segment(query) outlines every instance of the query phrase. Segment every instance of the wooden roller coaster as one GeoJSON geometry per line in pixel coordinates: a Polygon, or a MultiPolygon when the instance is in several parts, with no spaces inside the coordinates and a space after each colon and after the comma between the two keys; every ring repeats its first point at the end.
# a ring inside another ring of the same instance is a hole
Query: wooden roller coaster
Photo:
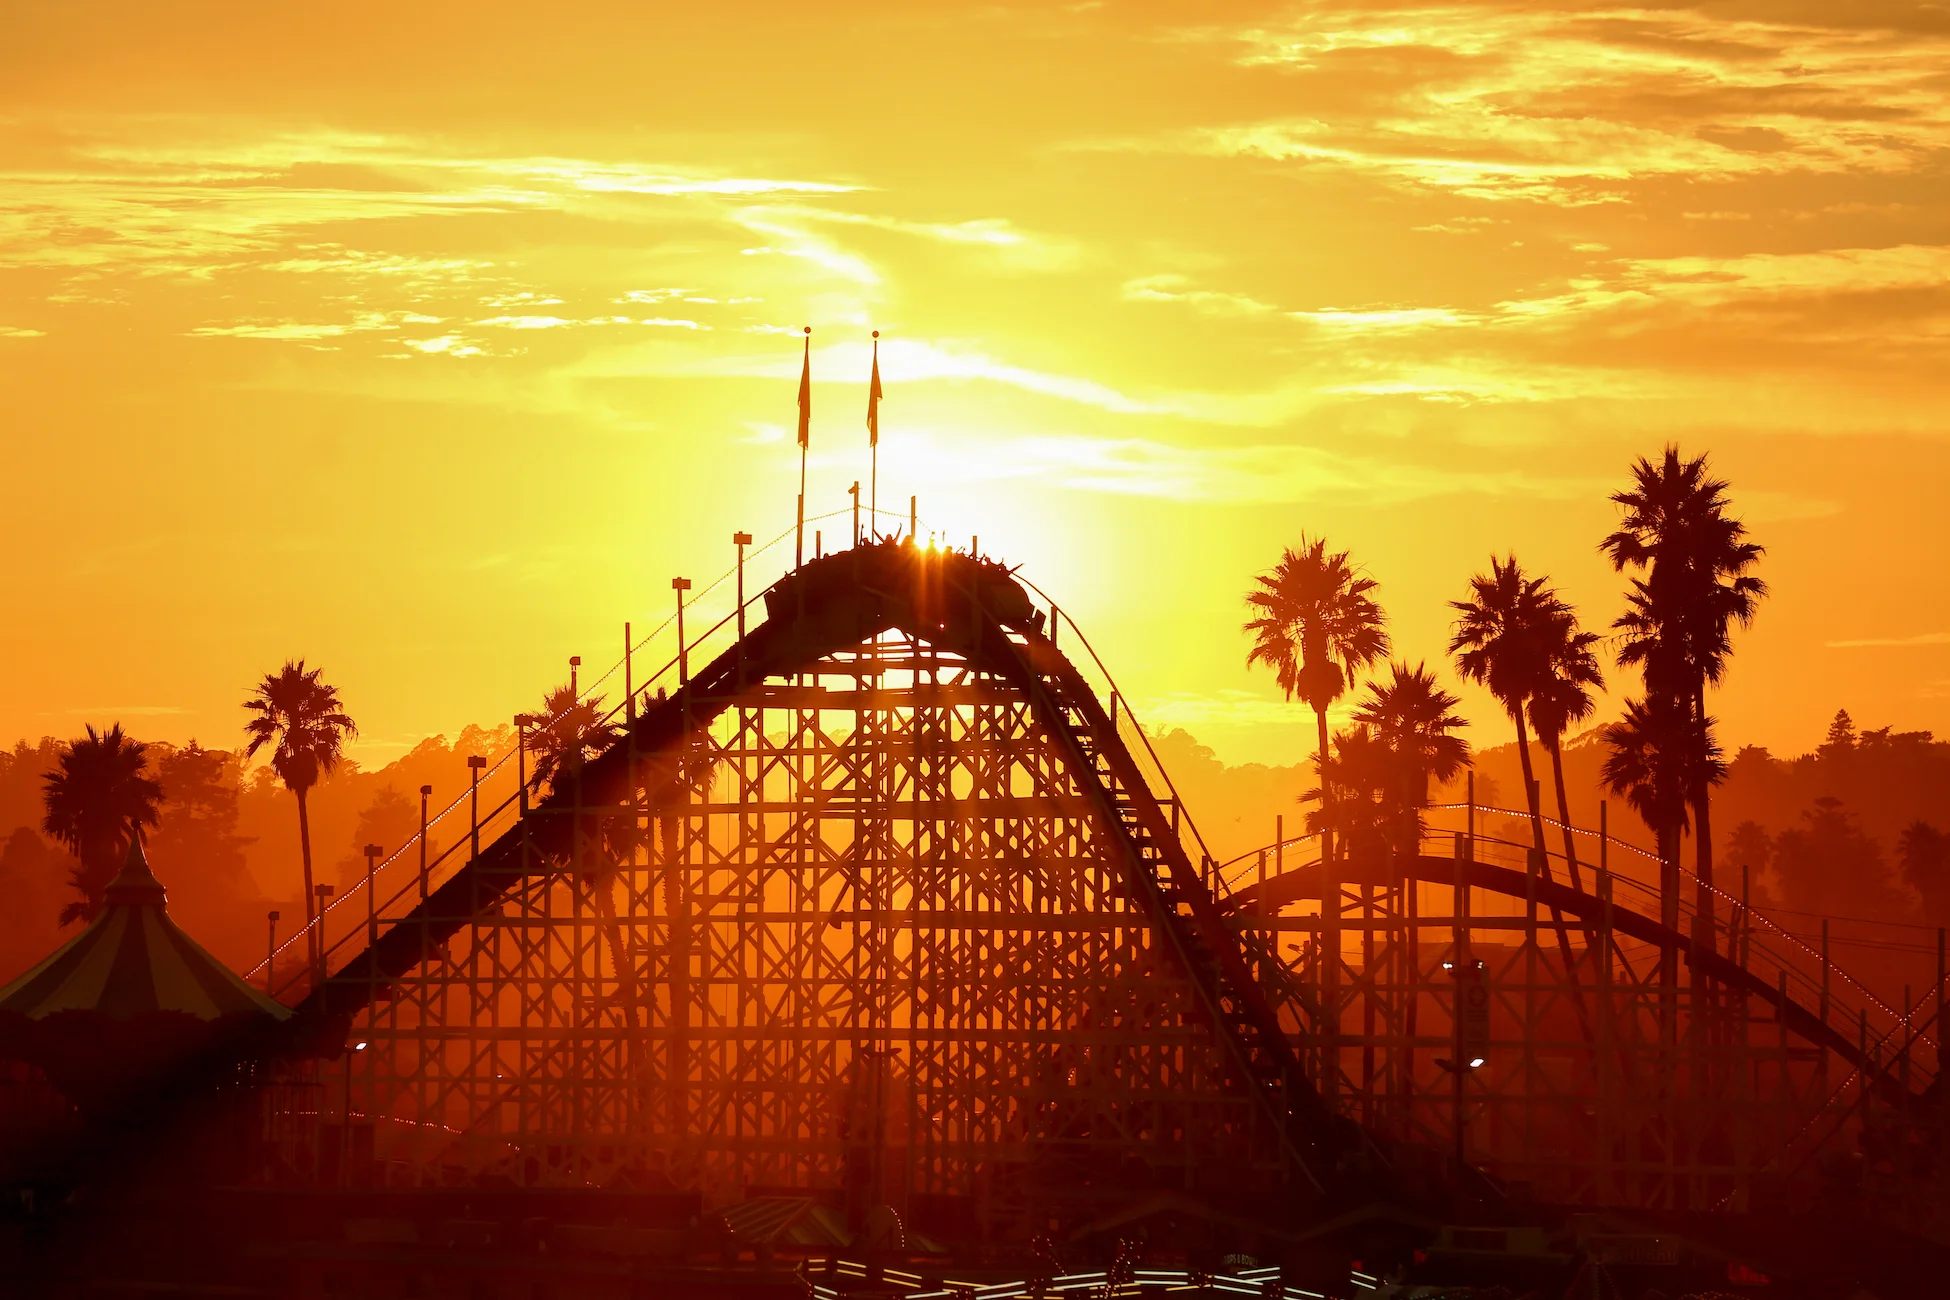
{"type": "Polygon", "coordinates": [[[284,986],[310,1032],[347,1048],[267,1093],[272,1132],[291,1176],[418,1186],[496,1179],[523,1185],[677,1185],[720,1205],[782,1189],[837,1197],[858,1228],[881,1208],[924,1231],[1027,1237],[1149,1191],[1186,1193],[1293,1221],[1368,1201],[1468,1194],[1596,1205],[1747,1208],[1780,1199],[1877,1141],[1915,1145],[1943,980],[1918,1008],[1885,1008],[1738,906],[1713,930],[1640,882],[1637,860],[1603,840],[1592,889],[1572,888],[1549,856],[1490,835],[1476,809],[1433,811],[1416,849],[1322,864],[1297,841],[1217,864],[1081,631],[1002,565],[908,541],[872,541],[806,563],[687,643],[644,681],[626,663],[614,741],[531,800],[523,756],[485,776],[516,786],[437,855],[408,845],[326,919],[327,954],[284,986]]]}

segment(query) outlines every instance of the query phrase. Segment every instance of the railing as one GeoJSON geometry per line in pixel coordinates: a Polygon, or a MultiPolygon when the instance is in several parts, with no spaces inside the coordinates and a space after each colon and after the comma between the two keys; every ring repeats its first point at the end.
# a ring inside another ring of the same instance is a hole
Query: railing
{"type": "MultiPolygon", "coordinates": [[[[1725,890],[1713,885],[1708,891],[1724,906],[1715,910],[1715,948],[1805,1007],[1842,1013],[1827,1020],[1842,1033],[1854,1027],[1869,1053],[1897,1062],[1921,1045],[1936,1049],[1941,1028],[1931,1034],[1939,986],[1931,982],[1909,1008],[1896,1009],[1838,963],[1725,890]]],[[[1596,852],[1579,856],[1584,892],[1596,894],[1600,868],[1610,885],[1615,905],[1658,921],[1663,916],[1657,854],[1615,834],[1571,826],[1572,835],[1587,839],[1596,852]],[[1645,879],[1632,868],[1650,869],[1645,879]]],[[[1456,839],[1473,838],[1475,860],[1525,871],[1534,848],[1526,826],[1520,839],[1488,834],[1482,825],[1494,818],[1529,823],[1528,811],[1462,803],[1429,805],[1424,814],[1465,814],[1475,826],[1423,827],[1421,852],[1450,857],[1456,839]]],[[[1229,891],[1238,887],[1280,848],[1318,839],[1309,833],[1250,850],[1219,865],[1229,891]]],[[[1683,935],[1698,933],[1697,876],[1681,864],[1677,930],[1683,935]]],[[[1471,910],[1475,916],[1514,916],[1524,908],[1524,901],[1493,894],[1471,910]]],[[[1562,847],[1548,844],[1544,854],[1554,880],[1570,882],[1562,847]]],[[[1313,866],[1319,859],[1293,856],[1285,860],[1286,872],[1313,866]]],[[[1560,837],[1564,822],[1544,816],[1543,823],[1560,837]]]]}
{"type": "MultiPolygon", "coordinates": [[[[368,943],[381,923],[391,924],[467,864],[473,844],[487,844],[516,824],[527,807],[526,790],[518,787],[489,804],[477,825],[464,810],[479,792],[465,790],[427,821],[428,833],[457,822],[466,832],[429,859],[423,876],[417,864],[420,835],[415,835],[323,910],[311,929],[299,931],[248,973],[252,978],[307,947],[313,930],[328,937],[321,956],[274,989],[284,1001],[308,988],[321,968],[329,972],[368,943]]],[[[624,655],[578,690],[577,701],[594,699],[621,673],[626,688],[601,717],[605,723],[628,719],[638,702],[686,677],[691,663],[701,663],[738,641],[770,582],[744,583],[744,600],[737,599],[742,577],[795,534],[785,529],[686,600],[639,638],[628,641],[624,655]],[[636,667],[646,657],[653,668],[640,678],[636,667]],[[693,633],[701,614],[710,621],[693,633]]],[[[1155,796],[1171,811],[1177,833],[1214,894],[1224,901],[1257,869],[1257,857],[1318,839],[1309,832],[1218,863],[1127,699],[1083,630],[1038,586],[1017,574],[1016,580],[1047,604],[1046,634],[1098,694],[1155,796]]],[[[1824,996],[1820,953],[1716,886],[1712,892],[1728,905],[1721,927],[1729,953],[1751,968],[1771,969],[1780,985],[1808,1004],[1834,1000],[1832,983],[1824,996]],[[1787,954],[1756,937],[1756,926],[1787,954]],[[1814,974],[1790,954],[1816,962],[1814,974]]],[[[1659,888],[1610,861],[1613,848],[1635,863],[1657,865],[1657,855],[1616,835],[1571,827],[1600,850],[1585,866],[1604,861],[1619,905],[1659,917],[1659,888]]],[[[1934,1037],[1913,1030],[1934,986],[1912,1007],[1899,1012],[1830,958],[1825,968],[1876,1009],[1874,1041],[1935,1044],[1934,1037]]],[[[1531,842],[1488,835],[1479,830],[1475,836],[1477,858],[1523,868],[1531,842]]],[[[500,786],[507,776],[524,778],[518,744],[488,760],[480,787],[500,786]]],[[[1528,820],[1528,813],[1476,804],[1475,816],[1528,820]]],[[[1690,927],[1696,911],[1690,896],[1679,899],[1682,933],[1690,927]]],[[[1428,828],[1424,837],[1445,849],[1456,832],[1428,828]]],[[[1470,804],[1431,805],[1429,813],[1462,813],[1470,804]]],[[[849,516],[843,509],[807,520],[808,526],[849,516]]],[[[881,510],[878,517],[907,525],[914,517],[881,510]]],[[[1546,859],[1564,862],[1562,851],[1546,846],[1546,859]]],[[[1865,1006],[1852,1009],[1866,1030],[1865,1006]]],[[[1546,817],[1546,824],[1561,831],[1562,822],[1546,817]]],[[[1288,858],[1288,870],[1305,863],[1288,858]]]]}
{"type": "MultiPolygon", "coordinates": [[[[428,835],[454,818],[466,833],[427,861],[424,884],[417,860],[422,836],[417,832],[355,885],[331,900],[312,923],[289,938],[245,974],[258,979],[268,967],[275,971],[302,955],[301,969],[272,989],[277,999],[290,1003],[316,983],[319,967],[329,972],[358,952],[380,924],[390,924],[471,861],[471,845],[489,843],[515,825],[526,808],[525,790],[518,788],[486,807],[478,824],[471,822],[466,809],[477,792],[464,791],[427,820],[428,835]],[[327,936],[320,958],[313,959],[309,949],[314,933],[327,936]]],[[[687,675],[689,667],[734,644],[746,624],[739,617],[758,605],[773,579],[748,584],[742,604],[737,597],[740,582],[766,556],[794,538],[796,524],[741,557],[740,562],[685,599],[647,633],[626,642],[625,654],[592,679],[579,682],[575,703],[597,698],[620,673],[628,687],[598,719],[605,724],[628,720],[636,703],[687,675]],[[636,676],[637,664],[646,657],[653,667],[646,676],[636,676]],[[710,620],[701,631],[692,631],[701,612],[710,620]]],[[[480,780],[482,787],[522,766],[518,744],[489,758],[480,780]]],[[[849,508],[806,519],[807,527],[855,515],[849,508]]],[[[884,510],[877,517],[907,525],[915,517],[884,510]]],[[[538,723],[542,728],[562,717],[566,710],[538,723]]],[[[858,515],[873,515],[863,506],[858,515]]]]}
{"type": "Polygon", "coordinates": [[[1216,861],[1151,742],[1150,735],[1137,718],[1109,670],[1081,628],[1037,585],[1018,574],[1014,580],[1049,605],[1045,633],[1059,651],[1064,652],[1100,700],[1104,701],[1112,721],[1157,801],[1171,812],[1174,827],[1208,887],[1223,900],[1231,889],[1222,877],[1216,861]],[[1073,643],[1084,651],[1082,656],[1068,653],[1066,647],[1073,643]]]}
{"type": "MultiPolygon", "coordinates": [[[[512,775],[517,789],[488,802],[477,824],[467,810],[480,790],[463,791],[427,820],[427,835],[455,823],[465,832],[419,867],[419,833],[377,863],[369,874],[329,902],[310,925],[289,938],[246,974],[251,978],[288,966],[298,953],[305,957],[298,971],[272,988],[279,1000],[292,1001],[370,942],[381,924],[390,925],[458,872],[472,857],[473,845],[489,843],[516,824],[526,810],[525,769],[518,744],[487,759],[479,789],[498,788],[512,775]],[[309,955],[313,935],[325,936],[319,957],[309,955]]],[[[679,604],[645,635],[627,641],[625,655],[579,686],[575,702],[597,699],[620,673],[626,688],[600,718],[605,724],[629,720],[636,703],[688,676],[688,668],[732,646],[751,624],[750,614],[773,581],[746,582],[765,557],[794,537],[796,526],[776,535],[699,591],[678,594],[679,604]],[[646,658],[653,667],[639,677],[638,666],[646,658]],[[709,620],[697,631],[700,615],[709,620]]],[[[1083,649],[1071,658],[1107,708],[1143,776],[1171,812],[1174,826],[1210,886],[1223,895],[1227,890],[1208,847],[1123,692],[1080,627],[1034,584],[1018,576],[1016,580],[1048,603],[1047,633],[1060,650],[1083,649]]],[[[807,520],[808,526],[846,517],[877,516],[865,508],[830,512],[807,520]]],[[[877,519],[915,528],[919,516],[879,510],[877,519]]],[[[562,715],[539,722],[544,727],[562,715]]]]}

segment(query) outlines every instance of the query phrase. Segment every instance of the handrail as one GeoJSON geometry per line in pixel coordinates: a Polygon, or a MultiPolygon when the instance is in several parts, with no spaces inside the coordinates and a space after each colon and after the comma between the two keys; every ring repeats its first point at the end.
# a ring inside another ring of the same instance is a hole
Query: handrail
{"type": "MultiPolygon", "coordinates": [[[[1177,809],[1178,834],[1188,832],[1199,853],[1201,873],[1222,900],[1235,894],[1237,874],[1226,870],[1263,851],[1271,853],[1317,836],[1311,831],[1217,862],[1185,801],[1121,688],[1084,630],[1035,582],[1013,570],[1010,577],[1048,604],[1051,636],[1056,636],[1059,622],[1067,626],[1108,688],[1106,693],[1113,703],[1123,700],[1123,713],[1151,769],[1177,809]]],[[[740,614],[761,604],[769,582],[685,641],[601,715],[600,721],[608,724],[627,714],[634,702],[647,697],[689,657],[736,622],[740,614]]],[[[364,878],[330,902],[312,923],[323,941],[331,916],[360,897],[369,884],[376,893],[385,870],[404,858],[421,840],[417,832],[364,878]]],[[[674,611],[628,647],[628,653],[578,690],[575,703],[591,698],[639,651],[647,649],[679,621],[674,611]]],[[[453,866],[463,843],[473,843],[481,829],[494,824],[523,798],[519,789],[496,804],[466,838],[445,847],[427,868],[427,888],[431,889],[443,866],[453,866]]],[[[1809,957],[1820,960],[1819,952],[1716,886],[1708,888],[1746,920],[1758,919],[1763,927],[1809,957]]],[[[1901,1023],[1905,1018],[1830,957],[1826,966],[1890,1021],[1901,1023]]],[[[416,871],[369,911],[374,921],[417,892],[421,879],[416,871]]],[[[330,959],[358,941],[365,926],[354,923],[334,941],[320,943],[329,977],[330,959]]],[[[1799,985],[1816,992],[1819,982],[1762,945],[1753,945],[1799,985]]],[[[247,979],[263,970],[312,933],[308,925],[247,971],[247,979]]],[[[695,607],[733,579],[739,568],[733,565],[684,604],[695,607]]],[[[795,533],[796,527],[783,530],[746,556],[746,564],[772,551],[795,533]]],[[[472,793],[471,789],[456,796],[426,825],[429,832],[449,818],[472,793]]],[[[309,963],[275,991],[280,997],[317,977],[309,963]]],[[[1608,832],[1603,839],[1643,859],[1657,862],[1656,854],[1608,832]]],[[[520,744],[498,755],[484,773],[483,783],[502,771],[516,754],[520,744]]],[[[1529,812],[1480,804],[1472,807],[1478,813],[1528,820],[1529,812]]],[[[1530,845],[1478,834],[1479,844],[1504,846],[1527,854],[1530,845]]],[[[1631,876],[1613,872],[1612,879],[1655,897],[1657,893],[1631,876]]],[[[1427,805],[1429,811],[1458,811],[1472,806],[1465,803],[1427,805]]],[[[836,510],[808,519],[809,523],[845,516],[850,510],[836,510]]],[[[1567,828],[1576,836],[1599,837],[1599,832],[1573,825],[1567,828]]],[[[1682,916],[1697,911],[1684,896],[1679,901],[1682,916]]],[[[1561,830],[1567,827],[1559,819],[1544,816],[1545,823],[1561,830]]],[[[1563,860],[1563,854],[1546,847],[1546,857],[1563,860]]],[[[892,511],[879,511],[877,515],[908,521],[892,511]]],[[[1698,879],[1681,864],[1682,876],[1698,879]]]]}
{"type": "MultiPolygon", "coordinates": [[[[381,875],[418,845],[422,836],[417,830],[393,853],[374,865],[373,871],[332,900],[309,922],[245,972],[246,980],[277,964],[294,946],[308,943],[314,930],[323,938],[330,916],[363,895],[369,880],[376,890],[381,875]]],[[[740,611],[762,603],[763,587],[714,623],[674,650],[668,659],[601,715],[598,722],[609,723],[626,714],[631,701],[645,696],[702,643],[734,621],[740,611]]],[[[628,647],[628,653],[586,683],[580,683],[574,700],[547,720],[548,724],[560,719],[576,704],[595,696],[600,688],[628,664],[635,653],[647,648],[678,621],[673,611],[628,647]]],[[[746,565],[778,547],[799,529],[796,522],[744,556],[746,565]]],[[[694,606],[732,580],[740,568],[734,564],[692,597],[685,607],[694,606]]],[[[383,921],[385,909],[418,890],[418,871],[374,909],[383,921]]],[[[471,790],[463,790],[426,823],[429,833],[469,799],[471,790]]],[[[504,768],[519,752],[518,744],[494,757],[481,778],[483,784],[504,768]]],[[[327,959],[358,935],[362,927],[356,924],[335,941],[321,943],[320,959],[327,959]]],[[[315,975],[309,964],[275,990],[273,996],[278,998],[313,979],[315,975]]],[[[489,825],[520,798],[519,790],[488,811],[476,831],[489,825]]],[[[461,847],[457,840],[428,864],[428,884],[431,889],[435,868],[461,847]]],[[[807,518],[807,525],[852,514],[850,507],[807,518]]],[[[908,523],[909,515],[867,509],[870,523],[876,516],[908,523]]]]}
{"type": "MultiPolygon", "coordinates": [[[[1821,981],[1750,931],[1747,941],[1749,967],[1758,956],[1812,998],[1822,994],[1821,981]]],[[[1894,1010],[1871,989],[1830,956],[1825,963],[1827,968],[1892,1025],[1913,1024],[1914,1007],[1907,1014],[1894,1010]]],[[[1748,922],[1758,921],[1763,929],[1784,939],[1792,949],[1819,964],[1822,954],[1754,909],[1716,889],[1715,893],[1728,900],[1733,917],[1748,922]]],[[[1622,886],[1651,902],[1641,908],[1649,915],[1656,914],[1662,901],[1656,885],[1613,870],[1606,872],[1615,887],[1622,886]]],[[[1510,840],[1478,831],[1473,838],[1479,850],[1485,847],[1508,849],[1515,858],[1526,858],[1535,846],[1526,841],[1510,840]]],[[[1475,812],[1500,815],[1528,821],[1528,812],[1475,804],[1475,812]]],[[[1610,835],[1609,842],[1656,863],[1657,856],[1632,843],[1610,835]]],[[[1683,895],[1677,901],[1682,922],[1698,915],[1692,901],[1683,895]]],[[[1273,843],[1231,858],[1225,865],[1229,867],[1277,847],[1273,843]]],[[[1424,827],[1424,838],[1452,839],[1465,833],[1424,827]]],[[[1471,807],[1467,803],[1429,805],[1427,811],[1455,811],[1471,807]]],[[[1307,869],[1316,859],[1287,863],[1286,874],[1307,869]]],[[[1562,853],[1546,848],[1547,857],[1562,861],[1562,853]]],[[[1279,840],[1281,847],[1312,835],[1279,840]]],[[[1935,1047],[1935,1040],[1921,1033],[1921,1041],[1935,1047]]],[[[1842,1010],[1860,1010],[1842,1002],[1842,1010]]],[[[1597,835],[1574,826],[1574,832],[1597,835]]],[[[1554,825],[1563,825],[1554,819],[1547,819],[1554,825]]]]}
{"type": "MultiPolygon", "coordinates": [[[[1689,880],[1697,887],[1703,887],[1748,919],[1758,919],[1763,926],[1811,958],[1820,961],[1824,960],[1817,950],[1755,909],[1718,886],[1705,884],[1683,861],[1676,862],[1682,881],[1689,880]]],[[[1901,1020],[1901,1015],[1830,957],[1823,962],[1891,1020],[1901,1020]]],[[[1606,831],[1603,838],[1649,861],[1659,862],[1658,854],[1606,831]]],[[[1529,820],[1530,812],[1475,804],[1476,811],[1529,820]]],[[[1697,906],[1682,892],[1678,901],[1681,916],[1697,916],[1697,906]]],[[[1543,815],[1540,820],[1559,830],[1567,829],[1566,822],[1543,815]]],[[[1471,807],[1464,802],[1442,805],[1430,805],[1431,809],[1453,810],[1471,807]]],[[[1601,833],[1572,825],[1567,828],[1576,834],[1598,837],[1601,833]]],[[[1562,855],[1547,848],[1548,855],[1562,859],[1562,855]]]]}
{"type": "Polygon", "coordinates": [[[1058,618],[1071,629],[1110,688],[1108,695],[1114,701],[1121,700],[1124,704],[1123,712],[1179,812],[1182,825],[1190,831],[1200,850],[1201,863],[1217,879],[1216,864],[1207,844],[1192,818],[1189,809],[1157,754],[1148,733],[1139,721],[1126,696],[1082,629],[1050,596],[1031,580],[1018,573],[1011,573],[1014,580],[1043,599],[1050,608],[1052,635],[1058,618]]]}

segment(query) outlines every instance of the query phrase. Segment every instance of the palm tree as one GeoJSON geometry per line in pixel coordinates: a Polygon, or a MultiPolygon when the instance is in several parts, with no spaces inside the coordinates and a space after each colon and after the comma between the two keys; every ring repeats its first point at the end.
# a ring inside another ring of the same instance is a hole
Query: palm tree
{"type": "MultiPolygon", "coordinates": [[[[1629,610],[1614,625],[1625,635],[1619,662],[1642,668],[1648,695],[1669,695],[1684,702],[1698,725],[1710,729],[1705,700],[1707,687],[1721,682],[1731,654],[1731,629],[1750,625],[1767,590],[1765,582],[1751,573],[1765,549],[1748,540],[1745,525],[1728,517],[1727,482],[1710,476],[1705,455],[1682,461],[1676,446],[1667,446],[1658,466],[1641,457],[1633,467],[1633,486],[1612,496],[1624,511],[1619,527],[1599,544],[1616,570],[1645,569],[1647,577],[1634,581],[1629,610]]],[[[1702,784],[1687,791],[1695,837],[1699,908],[1710,930],[1712,919],[1713,852],[1710,815],[1711,787],[1719,778],[1702,775],[1702,784]]]]}
{"type": "Polygon", "coordinates": [[[1359,723],[1334,734],[1330,759],[1314,766],[1322,784],[1299,795],[1300,803],[1316,805],[1308,810],[1306,821],[1309,833],[1336,836],[1347,859],[1379,858],[1385,854],[1390,836],[1401,822],[1404,782],[1394,754],[1371,726],[1359,723]]]}
{"type": "Polygon", "coordinates": [[[1371,730],[1390,755],[1397,782],[1395,795],[1400,811],[1398,826],[1406,853],[1419,852],[1422,808],[1427,807],[1429,780],[1449,781],[1469,762],[1470,748],[1466,740],[1450,733],[1468,724],[1456,711],[1461,700],[1440,687],[1434,674],[1419,662],[1413,669],[1399,662],[1390,665],[1390,679],[1386,685],[1371,681],[1365,685],[1369,696],[1354,710],[1354,722],[1371,730]]]}
{"type": "MultiPolygon", "coordinates": [[[[1248,667],[1258,662],[1274,669],[1279,686],[1289,700],[1299,696],[1315,711],[1317,724],[1317,767],[1330,762],[1327,712],[1359,671],[1381,660],[1389,652],[1385,613],[1371,595],[1379,584],[1356,573],[1347,552],[1328,553],[1326,541],[1302,536],[1299,549],[1287,548],[1273,571],[1257,576],[1246,601],[1256,615],[1244,627],[1255,639],[1247,659],[1248,667]]],[[[1333,859],[1332,832],[1323,836],[1322,860],[1333,859]]],[[[1326,795],[1333,782],[1323,781],[1323,799],[1326,795]]]]}
{"type": "Polygon", "coordinates": [[[1623,796],[1654,834],[1661,864],[1662,920],[1673,929],[1678,925],[1678,840],[1688,823],[1688,794],[1703,783],[1714,783],[1725,775],[1726,765],[1711,732],[1711,719],[1701,722],[1684,699],[1652,696],[1627,702],[1622,720],[1604,727],[1603,737],[1610,750],[1601,769],[1601,779],[1612,793],[1623,796]]]}
{"type": "Polygon", "coordinates": [[[1900,836],[1899,847],[1903,878],[1917,893],[1926,919],[1940,924],[1950,912],[1950,837],[1932,825],[1919,819],[1907,826],[1900,836]]]}
{"type": "Polygon", "coordinates": [[[566,685],[545,693],[542,707],[526,735],[526,745],[534,763],[528,784],[536,791],[579,773],[587,759],[607,748],[620,735],[620,728],[605,719],[598,694],[579,699],[575,687],[566,685]]]}
{"type": "Polygon", "coordinates": [[[1596,709],[1591,690],[1603,688],[1603,677],[1593,648],[1600,639],[1596,633],[1579,631],[1574,611],[1566,604],[1560,617],[1551,624],[1545,650],[1548,674],[1531,695],[1528,706],[1529,718],[1550,759],[1568,869],[1573,889],[1582,889],[1562,762],[1562,738],[1572,724],[1588,719],[1596,709]]]}
{"type": "MultiPolygon", "coordinates": [[[[540,713],[519,721],[528,723],[524,742],[534,764],[528,782],[532,790],[573,788],[588,760],[614,744],[622,730],[606,718],[600,694],[581,698],[572,683],[545,693],[540,713]]],[[[612,884],[621,864],[640,841],[634,807],[624,815],[577,812],[566,866],[583,866],[576,878],[596,905],[611,956],[626,1017],[632,1028],[637,1027],[640,1009],[634,973],[629,964],[621,921],[615,907],[612,884]]]]}
{"type": "Polygon", "coordinates": [[[307,801],[310,790],[339,765],[346,740],[358,732],[353,719],[344,712],[336,689],[321,680],[321,669],[306,670],[303,659],[288,661],[278,672],[265,676],[242,706],[253,714],[244,727],[250,741],[245,753],[247,761],[268,745],[272,748],[270,767],[297,800],[308,935],[314,967],[318,956],[318,936],[312,926],[317,921],[307,801]]]}
{"type": "MultiPolygon", "coordinates": [[[[1460,614],[1448,650],[1457,657],[1458,670],[1465,679],[1484,685],[1510,715],[1517,731],[1519,755],[1536,849],[1542,855],[1545,844],[1540,802],[1529,750],[1525,715],[1527,702],[1548,683],[1551,673],[1550,650],[1554,625],[1563,619],[1566,607],[1546,585],[1545,577],[1528,578],[1513,555],[1503,562],[1492,556],[1491,574],[1471,578],[1471,599],[1449,603],[1460,614]]],[[[1549,877],[1547,857],[1543,873],[1549,877]]]]}
{"type": "Polygon", "coordinates": [[[131,836],[143,825],[156,826],[163,790],[159,782],[146,775],[146,745],[129,739],[118,722],[100,733],[88,725],[85,735],[60,749],[56,768],[43,774],[43,830],[62,843],[80,863],[70,874],[70,882],[82,898],[62,907],[60,924],[92,919],[100,910],[104,890],[120,869],[131,836]]]}

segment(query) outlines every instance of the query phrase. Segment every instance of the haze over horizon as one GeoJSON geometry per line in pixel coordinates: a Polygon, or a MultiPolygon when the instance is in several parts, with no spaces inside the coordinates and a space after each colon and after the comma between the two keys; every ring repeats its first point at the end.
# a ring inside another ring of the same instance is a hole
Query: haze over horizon
{"type": "MultiPolygon", "coordinates": [[[[1151,725],[1184,727],[1230,762],[1292,763],[1311,751],[1312,719],[1245,664],[1242,593],[1303,532],[1326,536],[1380,581],[1399,657],[1428,660],[1464,698],[1479,747],[1511,739],[1498,706],[1452,680],[1446,606],[1495,552],[1551,575],[1594,628],[1618,614],[1624,584],[1597,552],[1632,460],[1675,441],[1729,479],[1772,590],[1712,704],[1724,743],[1806,752],[1841,705],[1862,725],[1950,731],[1950,580],[1942,564],[1950,400],[1950,20],[1938,6],[1775,2],[1590,11],[1523,4],[855,7],[841,18],[788,6],[662,14],[596,6],[551,13],[543,42],[530,11],[500,4],[299,11],[94,3],[13,12],[0,63],[0,382],[14,470],[0,487],[4,598],[17,631],[0,644],[0,737],[69,736],[119,718],[141,738],[236,747],[249,685],[290,656],[323,666],[363,728],[353,756],[378,767],[426,736],[505,719],[562,679],[568,654],[607,666],[627,618],[644,630],[668,613],[672,574],[707,583],[730,565],[733,529],[769,537],[792,523],[799,327],[814,327],[810,513],[841,510],[865,475],[868,331],[883,330],[881,503],[1024,568],[1078,620],[1151,725]]],[[[1602,723],[1636,678],[1614,679],[1602,723]]]]}

